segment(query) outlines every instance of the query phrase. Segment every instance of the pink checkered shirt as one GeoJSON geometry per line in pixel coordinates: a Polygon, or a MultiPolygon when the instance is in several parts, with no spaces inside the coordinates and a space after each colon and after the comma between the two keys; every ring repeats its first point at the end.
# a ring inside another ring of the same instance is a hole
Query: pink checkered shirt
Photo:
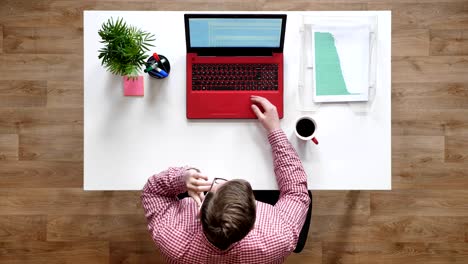
{"type": "Polygon", "coordinates": [[[187,167],[174,167],[150,177],[143,190],[142,200],[148,222],[148,228],[155,243],[168,263],[186,264],[191,263],[239,263],[243,264],[252,263],[282,263],[287,256],[295,249],[299,234],[305,220],[310,200],[307,191],[307,182],[306,175],[301,162],[293,147],[282,130],[278,130],[269,134],[268,139],[271,145],[274,159],[274,169],[280,192],[279,200],[274,206],[257,201],[256,208],[256,221],[254,227],[247,236],[224,251],[217,248],[208,241],[203,232],[201,222],[197,217],[198,207],[192,198],[185,198],[180,200],[175,196],[186,191],[183,175],[187,167]]]}

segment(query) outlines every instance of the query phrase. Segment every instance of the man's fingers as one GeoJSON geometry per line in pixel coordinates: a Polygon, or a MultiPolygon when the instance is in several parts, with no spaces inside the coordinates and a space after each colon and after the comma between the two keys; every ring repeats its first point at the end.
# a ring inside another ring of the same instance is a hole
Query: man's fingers
{"type": "Polygon", "coordinates": [[[208,176],[205,175],[200,173],[195,173],[193,176],[194,178],[199,179],[203,179],[207,181],[208,180],[208,176]]]}
{"type": "Polygon", "coordinates": [[[194,180],[194,182],[192,184],[196,186],[211,186],[212,182],[211,181],[199,180],[194,180]]]}
{"type": "Polygon", "coordinates": [[[252,102],[261,104],[263,98],[264,100],[264,97],[262,97],[253,95],[250,97],[252,102]]]}
{"type": "Polygon", "coordinates": [[[205,198],[205,194],[202,192],[199,193],[199,195],[202,202],[205,198]]]}
{"type": "Polygon", "coordinates": [[[251,105],[251,107],[258,119],[259,118],[263,118],[264,116],[260,109],[255,105],[251,105]]]}
{"type": "Polygon", "coordinates": [[[193,185],[211,185],[212,181],[210,181],[200,178],[197,179],[196,177],[192,177],[189,179],[189,183],[193,185]]]}
{"type": "Polygon", "coordinates": [[[187,189],[188,191],[197,192],[202,192],[206,190],[206,191],[208,191],[211,186],[212,185],[206,186],[201,186],[191,183],[187,185],[187,189]],[[205,189],[209,189],[207,190],[205,189]]]}
{"type": "Polygon", "coordinates": [[[197,192],[202,192],[209,191],[211,187],[211,185],[207,185],[209,186],[195,186],[197,192]]]}
{"type": "Polygon", "coordinates": [[[269,109],[272,105],[270,101],[263,97],[257,96],[251,96],[251,100],[256,103],[259,103],[263,108],[265,110],[269,109]]]}

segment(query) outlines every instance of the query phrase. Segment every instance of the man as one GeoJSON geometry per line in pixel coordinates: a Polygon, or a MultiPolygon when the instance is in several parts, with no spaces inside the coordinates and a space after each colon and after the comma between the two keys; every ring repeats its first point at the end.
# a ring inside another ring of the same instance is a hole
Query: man
{"type": "Polygon", "coordinates": [[[280,191],[279,199],[275,206],[255,201],[250,183],[243,180],[227,180],[215,178],[212,182],[208,181],[208,177],[195,168],[186,167],[172,168],[151,177],[143,189],[142,200],[148,222],[148,228],[155,243],[166,260],[170,263],[280,263],[295,249],[299,234],[305,220],[310,200],[308,195],[306,175],[298,155],[281,129],[276,107],[263,97],[251,96],[252,109],[267,132],[269,142],[271,146],[274,160],[274,170],[280,191]],[[191,198],[178,199],[177,195],[186,191],[191,198]],[[261,106],[263,113],[257,105],[261,106]]]}

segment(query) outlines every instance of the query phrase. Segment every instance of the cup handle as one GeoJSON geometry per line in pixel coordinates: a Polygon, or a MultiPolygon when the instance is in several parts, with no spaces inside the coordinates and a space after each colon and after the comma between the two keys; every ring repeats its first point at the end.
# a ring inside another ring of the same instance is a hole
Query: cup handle
{"type": "Polygon", "coordinates": [[[318,144],[318,140],[314,137],[313,136],[312,140],[317,146],[318,144]]]}

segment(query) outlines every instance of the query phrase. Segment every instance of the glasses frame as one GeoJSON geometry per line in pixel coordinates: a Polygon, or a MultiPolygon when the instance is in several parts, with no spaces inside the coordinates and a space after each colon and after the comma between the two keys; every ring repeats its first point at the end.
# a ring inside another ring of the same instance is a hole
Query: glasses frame
{"type": "Polygon", "coordinates": [[[223,184],[224,183],[230,180],[228,180],[224,178],[214,178],[211,185],[209,190],[203,194],[205,194],[205,197],[202,202],[199,208],[199,210],[201,209],[204,203],[206,196],[209,192],[211,192],[212,189],[216,182],[217,185],[221,183],[217,181],[220,180],[222,180],[223,184]]]}

